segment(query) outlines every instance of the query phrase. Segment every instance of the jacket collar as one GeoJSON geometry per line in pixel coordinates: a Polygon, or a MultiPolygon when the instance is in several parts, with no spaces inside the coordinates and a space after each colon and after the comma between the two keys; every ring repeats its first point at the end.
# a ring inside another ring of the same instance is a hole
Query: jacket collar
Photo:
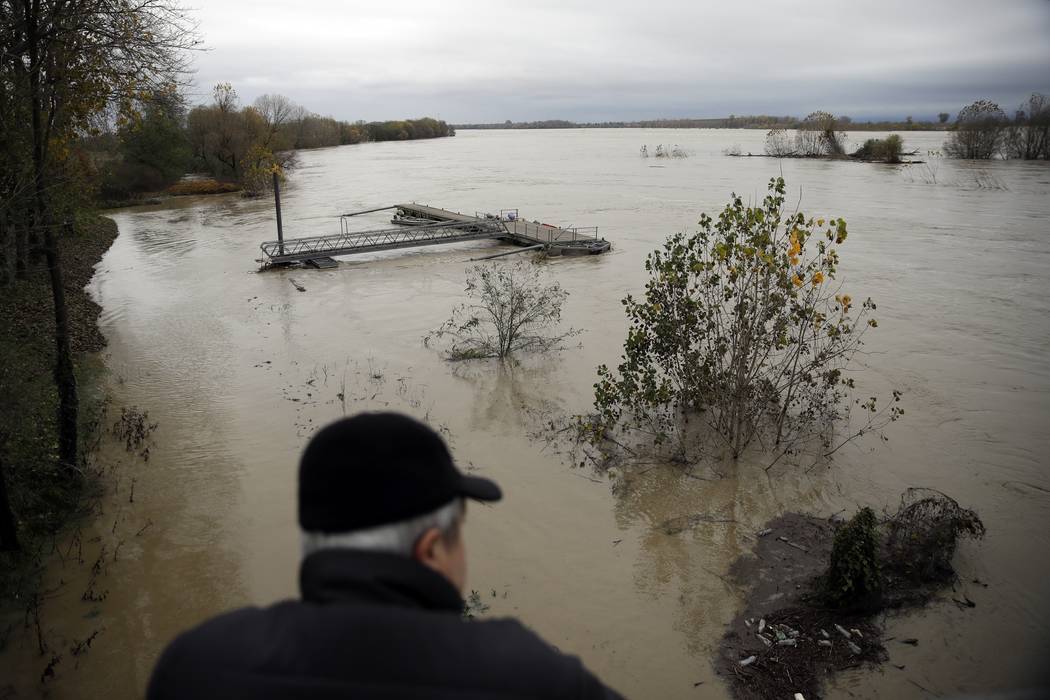
{"type": "Polygon", "coordinates": [[[303,600],[314,603],[368,603],[453,611],[460,612],[463,607],[463,600],[449,581],[440,574],[409,558],[394,554],[343,549],[326,549],[312,553],[303,560],[300,570],[300,584],[303,600]]]}

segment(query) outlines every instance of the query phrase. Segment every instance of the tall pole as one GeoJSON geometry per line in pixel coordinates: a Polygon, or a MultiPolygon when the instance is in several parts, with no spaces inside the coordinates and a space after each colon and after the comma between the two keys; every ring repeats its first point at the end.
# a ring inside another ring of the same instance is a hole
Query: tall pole
{"type": "Polygon", "coordinates": [[[272,173],[276,212],[277,231],[279,247],[279,254],[284,256],[283,231],[281,211],[279,183],[278,171],[275,166],[272,173]]]}

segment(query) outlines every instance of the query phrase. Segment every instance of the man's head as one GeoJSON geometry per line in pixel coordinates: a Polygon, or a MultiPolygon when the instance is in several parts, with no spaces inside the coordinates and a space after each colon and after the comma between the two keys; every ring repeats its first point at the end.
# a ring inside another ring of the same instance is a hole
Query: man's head
{"type": "Polygon", "coordinates": [[[365,413],[333,423],[318,432],[308,444],[301,459],[299,477],[299,520],[303,531],[304,557],[320,549],[336,547],[388,552],[408,556],[444,575],[461,593],[465,584],[466,559],[460,530],[465,513],[464,498],[495,502],[502,496],[497,485],[489,480],[464,475],[457,470],[442,439],[430,428],[407,416],[391,413],[365,413]]]}

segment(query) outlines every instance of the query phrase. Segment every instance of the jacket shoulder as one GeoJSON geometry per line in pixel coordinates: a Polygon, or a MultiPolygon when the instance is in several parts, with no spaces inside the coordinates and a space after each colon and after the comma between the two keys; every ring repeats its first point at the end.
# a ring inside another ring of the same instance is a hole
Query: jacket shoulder
{"type": "Polygon", "coordinates": [[[582,663],[578,657],[563,653],[517,620],[507,618],[491,620],[463,622],[464,636],[471,639],[471,652],[479,662],[488,666],[496,677],[522,679],[526,696],[568,698],[620,698],[617,694],[604,686],[582,663]]]}
{"type": "Polygon", "coordinates": [[[151,700],[175,698],[244,697],[247,686],[254,688],[253,697],[306,697],[561,698],[616,698],[575,657],[564,655],[520,623],[511,619],[464,621],[454,613],[376,606],[316,605],[290,601],[265,608],[245,608],[217,616],[178,636],[161,655],[151,679],[147,696],[151,700]]]}

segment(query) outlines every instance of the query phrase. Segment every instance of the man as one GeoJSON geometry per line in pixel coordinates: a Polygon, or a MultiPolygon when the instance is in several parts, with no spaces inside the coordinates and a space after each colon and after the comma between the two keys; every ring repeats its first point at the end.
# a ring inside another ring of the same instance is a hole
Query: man
{"type": "Polygon", "coordinates": [[[465,621],[462,614],[467,561],[462,533],[466,499],[498,501],[502,493],[494,482],[458,472],[442,439],[431,429],[410,417],[389,413],[366,413],[328,425],[313,437],[301,457],[299,476],[299,520],[303,533],[303,559],[300,571],[302,600],[282,602],[265,609],[246,608],[219,616],[178,637],[164,652],[149,683],[148,698],[442,698],[618,698],[572,657],[564,656],[513,620],[465,621]]]}

